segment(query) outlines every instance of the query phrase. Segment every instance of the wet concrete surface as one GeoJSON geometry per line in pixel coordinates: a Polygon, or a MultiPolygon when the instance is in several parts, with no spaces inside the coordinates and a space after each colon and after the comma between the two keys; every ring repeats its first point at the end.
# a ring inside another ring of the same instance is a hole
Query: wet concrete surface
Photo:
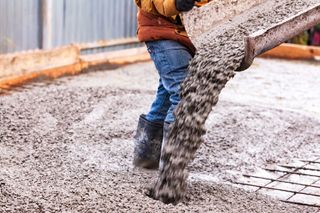
{"type": "Polygon", "coordinates": [[[157,173],[133,168],[131,164],[133,149],[133,136],[139,115],[147,111],[152,101],[158,80],[155,69],[151,63],[136,64],[113,71],[94,72],[58,80],[46,87],[34,86],[24,90],[0,97],[0,166],[0,212],[111,212],[243,212],[316,212],[316,209],[285,204],[271,198],[230,186],[228,181],[238,179],[243,172],[251,172],[258,168],[277,163],[286,163],[298,158],[309,158],[319,153],[320,131],[320,94],[317,89],[320,84],[319,64],[258,59],[250,70],[239,74],[231,81],[223,92],[216,108],[209,117],[207,124],[208,132],[194,162],[190,167],[191,174],[188,183],[188,200],[176,206],[163,204],[144,195],[145,188],[156,178],[157,173]]]}

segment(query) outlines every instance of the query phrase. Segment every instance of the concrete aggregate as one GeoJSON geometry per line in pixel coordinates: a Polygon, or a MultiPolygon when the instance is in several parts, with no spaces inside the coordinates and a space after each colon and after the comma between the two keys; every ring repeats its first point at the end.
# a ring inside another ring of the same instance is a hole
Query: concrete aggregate
{"type": "MultiPolygon", "coordinates": [[[[155,86],[158,80],[152,63],[139,64],[112,71],[97,72],[61,79],[45,87],[31,86],[23,91],[0,97],[0,212],[142,212],[316,212],[317,209],[289,205],[265,196],[228,185],[228,180],[234,180],[243,173],[253,171],[257,168],[280,162],[288,162],[296,158],[309,158],[319,153],[319,139],[320,117],[315,114],[308,114],[308,107],[286,104],[290,109],[275,109],[279,100],[275,97],[261,95],[250,100],[245,95],[254,96],[253,89],[245,87],[252,81],[258,91],[270,91],[269,95],[280,91],[289,98],[308,90],[314,86],[319,85],[318,65],[299,62],[299,64],[269,60],[259,60],[250,71],[237,75],[223,92],[220,100],[206,123],[207,133],[193,163],[189,166],[190,174],[187,189],[188,195],[185,200],[177,205],[166,205],[145,195],[146,189],[157,177],[157,173],[132,168],[133,136],[139,115],[147,111],[153,98],[155,86]],[[290,91],[291,85],[284,86],[288,78],[297,85],[295,90],[290,91]],[[281,82],[270,85],[276,78],[281,82]],[[303,109],[299,112],[294,111],[294,107],[303,109]],[[310,87],[303,84],[309,82],[310,87]]],[[[308,99],[313,96],[312,103],[318,105],[320,97],[316,90],[311,90],[309,96],[303,97],[297,103],[304,102],[309,106],[308,99]]]]}

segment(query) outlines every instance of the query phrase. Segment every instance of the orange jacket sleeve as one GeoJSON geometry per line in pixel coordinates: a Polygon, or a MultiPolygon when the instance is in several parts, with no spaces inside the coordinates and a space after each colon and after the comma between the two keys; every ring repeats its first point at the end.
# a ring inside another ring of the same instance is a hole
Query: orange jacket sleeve
{"type": "Polygon", "coordinates": [[[159,14],[167,17],[171,17],[179,14],[179,12],[176,8],[175,4],[175,0],[135,0],[135,1],[138,6],[139,7],[146,12],[148,12],[154,14],[159,14]]]}
{"type": "Polygon", "coordinates": [[[158,12],[159,13],[164,16],[169,17],[174,16],[179,14],[179,12],[176,8],[175,4],[175,0],[153,0],[153,3],[155,7],[158,12]]]}

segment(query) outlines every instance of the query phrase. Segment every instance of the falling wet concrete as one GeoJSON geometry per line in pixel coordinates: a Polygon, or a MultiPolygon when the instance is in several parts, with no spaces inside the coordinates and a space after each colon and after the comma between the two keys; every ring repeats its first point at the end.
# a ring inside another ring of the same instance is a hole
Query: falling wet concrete
{"type": "MultiPolygon", "coordinates": [[[[244,41],[245,36],[256,32],[262,29],[267,29],[275,24],[280,23],[291,17],[296,15],[319,3],[319,0],[270,0],[250,10],[245,12],[226,23],[214,27],[197,38],[197,51],[190,63],[188,69],[189,73],[186,79],[181,85],[181,100],[175,110],[175,121],[171,124],[168,138],[161,154],[161,160],[164,166],[159,170],[159,177],[154,185],[150,190],[150,196],[166,203],[176,203],[182,200],[187,192],[186,189],[186,181],[189,175],[187,167],[194,159],[198,150],[203,142],[203,136],[206,132],[205,124],[210,113],[214,108],[218,102],[220,93],[230,79],[235,76],[235,71],[240,67],[245,55],[245,46],[244,41]]],[[[211,13],[215,13],[217,9],[214,4],[211,8],[211,13]]],[[[194,20],[202,20],[202,14],[198,14],[194,20]]]]}
{"type": "Polygon", "coordinates": [[[254,171],[256,168],[280,162],[289,162],[293,159],[310,157],[319,153],[320,112],[316,106],[320,106],[320,97],[317,89],[320,84],[319,65],[300,62],[292,63],[269,60],[258,60],[251,69],[236,76],[222,93],[220,101],[215,110],[209,117],[207,124],[208,132],[203,145],[198,152],[195,160],[190,167],[191,174],[188,183],[188,198],[176,206],[163,204],[144,195],[145,189],[157,177],[157,173],[132,168],[133,136],[139,115],[147,111],[152,101],[158,80],[152,63],[139,64],[108,72],[96,72],[59,80],[46,87],[38,83],[23,91],[0,97],[0,212],[124,212],[316,212],[318,209],[288,205],[274,199],[228,185],[228,181],[237,179],[244,172],[254,171]]]}

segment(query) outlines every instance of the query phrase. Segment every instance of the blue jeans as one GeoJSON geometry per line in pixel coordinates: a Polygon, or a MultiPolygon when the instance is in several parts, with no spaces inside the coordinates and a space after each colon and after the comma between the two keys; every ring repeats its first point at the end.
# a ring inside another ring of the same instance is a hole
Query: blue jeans
{"type": "Polygon", "coordinates": [[[151,107],[150,112],[146,115],[146,119],[152,122],[164,122],[171,123],[175,120],[173,112],[180,100],[180,84],[183,82],[187,75],[187,70],[189,62],[192,57],[190,53],[187,48],[178,42],[170,40],[159,40],[157,41],[152,41],[146,42],[147,48],[154,63],[160,77],[159,82],[156,98],[153,103],[151,107]]]}

